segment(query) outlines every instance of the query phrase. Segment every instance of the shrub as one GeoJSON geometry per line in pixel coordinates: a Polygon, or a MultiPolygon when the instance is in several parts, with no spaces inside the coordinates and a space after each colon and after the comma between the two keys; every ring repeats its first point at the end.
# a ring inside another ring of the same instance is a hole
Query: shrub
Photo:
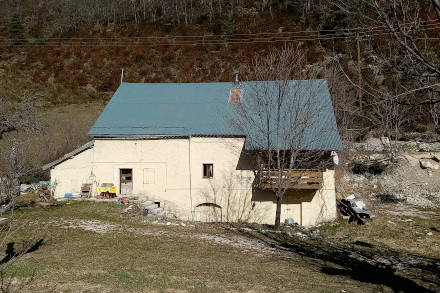
{"type": "Polygon", "coordinates": [[[369,173],[367,174],[377,175],[381,174],[386,170],[387,166],[388,165],[379,162],[375,162],[371,164],[359,163],[355,163],[351,171],[355,174],[364,174],[369,173]]]}
{"type": "Polygon", "coordinates": [[[17,201],[15,206],[16,208],[25,207],[30,207],[35,206],[36,203],[39,199],[38,195],[33,193],[28,193],[30,194],[26,194],[20,195],[17,199],[17,201]]]}
{"type": "Polygon", "coordinates": [[[384,172],[387,167],[388,166],[384,164],[379,162],[375,162],[369,166],[368,171],[369,173],[374,175],[378,175],[384,172]]]}
{"type": "Polygon", "coordinates": [[[352,172],[355,174],[363,174],[368,172],[368,166],[364,164],[360,163],[355,163],[352,169],[352,172]]]}

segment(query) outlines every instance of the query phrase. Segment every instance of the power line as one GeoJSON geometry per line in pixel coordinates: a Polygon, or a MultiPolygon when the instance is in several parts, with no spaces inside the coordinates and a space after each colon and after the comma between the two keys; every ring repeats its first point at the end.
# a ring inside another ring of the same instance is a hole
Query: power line
{"type": "MultiPolygon", "coordinates": [[[[378,26],[374,27],[369,27],[360,29],[352,28],[354,29],[314,30],[305,31],[271,32],[252,33],[242,34],[234,34],[212,35],[181,35],[159,36],[137,37],[121,37],[127,39],[150,40],[169,39],[188,38],[192,38],[205,39],[222,37],[223,38],[230,38],[243,36],[247,36],[254,37],[252,36],[288,35],[307,34],[305,35],[315,34],[331,36],[333,35],[360,34],[360,33],[364,34],[384,31],[388,31],[387,27],[383,26],[378,26]]],[[[62,38],[49,38],[52,40],[69,40],[95,40],[96,37],[66,37],[62,38]]],[[[422,25],[419,30],[426,30],[432,27],[437,29],[440,23],[436,22],[430,24],[422,25]]],[[[113,40],[116,38],[99,38],[102,40],[113,40]]],[[[0,38],[4,40],[11,40],[11,38],[0,38]]]]}
{"type": "MultiPolygon", "coordinates": [[[[129,37],[117,39],[113,38],[53,38],[45,42],[27,43],[16,46],[25,46],[46,47],[63,46],[67,45],[72,46],[144,46],[148,47],[159,46],[174,46],[197,45],[234,44],[267,43],[288,42],[315,41],[350,39],[350,38],[363,40],[378,36],[390,35],[393,34],[386,29],[378,29],[371,27],[369,31],[365,31],[362,33],[350,33],[346,32],[329,34],[311,34],[307,31],[303,31],[308,34],[301,35],[273,36],[279,33],[269,33],[242,34],[240,35],[253,36],[248,38],[228,38],[222,35],[206,35],[198,39],[184,40],[190,36],[156,37],[129,37]],[[183,38],[183,40],[178,40],[178,38],[183,38]],[[269,36],[264,36],[266,34],[269,36]]],[[[429,24],[424,27],[419,29],[419,32],[425,32],[436,29],[440,29],[440,24],[429,24]]],[[[14,41],[27,41],[24,39],[20,39],[0,38],[0,45],[7,45],[14,41]]],[[[439,38],[433,37],[426,37],[422,38],[415,38],[418,40],[436,40],[439,38]]],[[[292,34],[301,32],[289,32],[292,34]]],[[[233,36],[239,36],[239,34],[233,36]]]]}
{"type": "MultiPolygon", "coordinates": [[[[357,33],[364,31],[364,32],[377,30],[382,30],[387,29],[387,25],[379,25],[381,26],[363,27],[348,28],[332,29],[310,30],[295,31],[275,32],[242,33],[238,34],[208,35],[210,34],[200,35],[174,35],[159,37],[152,36],[150,37],[135,37],[133,38],[147,39],[151,39],[182,38],[207,38],[215,36],[232,37],[244,36],[267,35],[276,35],[291,34],[314,33],[320,33],[343,32],[349,32],[353,31],[357,33]]],[[[415,23],[421,26],[428,26],[437,25],[440,23],[436,20],[429,20],[427,21],[422,21],[419,23],[415,23]]],[[[74,37],[70,38],[66,37],[67,38],[50,38],[60,40],[81,39],[94,39],[94,37],[86,38],[88,37],[74,37]]],[[[414,25],[414,22],[408,22],[400,25],[403,26],[414,25]]]]}

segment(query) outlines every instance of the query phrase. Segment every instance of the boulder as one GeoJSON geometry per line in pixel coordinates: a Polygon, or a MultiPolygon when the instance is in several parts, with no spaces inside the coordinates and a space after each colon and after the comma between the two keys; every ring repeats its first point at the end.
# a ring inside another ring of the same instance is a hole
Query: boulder
{"type": "Polygon", "coordinates": [[[374,138],[368,138],[365,143],[365,150],[370,151],[380,152],[384,151],[384,146],[381,140],[382,139],[374,138]]]}
{"type": "Polygon", "coordinates": [[[425,169],[438,170],[440,166],[439,163],[438,163],[431,159],[421,159],[419,160],[421,168],[425,169]]]}
{"type": "Polygon", "coordinates": [[[369,156],[369,160],[372,161],[376,161],[385,160],[387,159],[387,155],[378,153],[374,154],[373,154],[369,156]]]}
{"type": "Polygon", "coordinates": [[[387,137],[381,137],[380,139],[383,145],[385,146],[389,146],[390,144],[390,139],[387,137]]]}
{"type": "Polygon", "coordinates": [[[384,147],[380,139],[376,138],[368,138],[365,142],[359,143],[354,143],[352,144],[352,148],[355,150],[361,150],[375,152],[380,152],[384,151],[384,147]]]}
{"type": "Polygon", "coordinates": [[[9,219],[7,218],[0,218],[0,227],[1,227],[5,226],[9,224],[9,219]]]}
{"type": "Polygon", "coordinates": [[[420,143],[418,144],[419,150],[419,152],[440,152],[440,143],[438,142],[434,142],[436,143],[420,143]]]}

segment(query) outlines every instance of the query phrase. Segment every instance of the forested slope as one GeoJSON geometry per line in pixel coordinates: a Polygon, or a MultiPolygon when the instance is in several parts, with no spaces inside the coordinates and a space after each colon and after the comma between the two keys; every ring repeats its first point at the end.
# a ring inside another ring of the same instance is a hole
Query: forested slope
{"type": "MultiPolygon", "coordinates": [[[[31,101],[49,125],[60,125],[56,119],[63,119],[70,128],[82,133],[49,157],[54,157],[86,140],[88,128],[120,83],[121,69],[125,71],[124,82],[177,82],[232,81],[236,72],[240,72],[240,79],[247,79],[246,68],[254,58],[285,46],[299,46],[307,56],[308,70],[314,70],[317,76],[329,80],[340,132],[346,141],[360,140],[369,135],[404,138],[408,132],[435,133],[439,128],[440,106],[440,14],[437,0],[410,1],[406,0],[295,1],[207,0],[121,0],[115,1],[93,0],[39,0],[0,0],[0,94],[3,99],[20,103],[31,101]],[[84,123],[79,123],[72,109],[71,104],[88,104],[81,111],[84,123]]],[[[14,130],[2,126],[2,132],[14,130]]],[[[51,136],[57,135],[46,129],[51,136]]]]}

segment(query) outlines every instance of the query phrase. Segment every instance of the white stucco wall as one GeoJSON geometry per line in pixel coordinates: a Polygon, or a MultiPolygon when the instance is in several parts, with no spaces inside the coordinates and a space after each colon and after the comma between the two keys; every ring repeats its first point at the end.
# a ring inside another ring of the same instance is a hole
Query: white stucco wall
{"type": "MultiPolygon", "coordinates": [[[[55,198],[61,198],[66,192],[79,193],[82,183],[95,183],[94,187],[103,183],[112,183],[119,188],[119,169],[133,169],[133,194],[155,201],[159,201],[178,216],[184,219],[203,218],[200,214],[213,209],[197,206],[208,201],[222,206],[222,217],[224,221],[246,221],[273,224],[275,215],[275,197],[269,192],[262,192],[251,189],[255,174],[246,167],[247,163],[241,156],[244,143],[244,138],[225,138],[193,137],[189,139],[146,139],[140,140],[97,139],[93,148],[87,150],[70,159],[59,164],[51,170],[51,180],[55,188],[55,198]],[[212,163],[214,167],[214,175],[212,179],[203,178],[203,163],[212,163]],[[148,174],[149,183],[145,182],[144,173],[148,174]],[[155,180],[151,179],[153,173],[155,180]]],[[[318,191],[291,192],[285,196],[282,212],[282,221],[289,217],[304,225],[314,225],[320,222],[332,220],[336,217],[336,204],[334,184],[334,172],[330,169],[324,173],[324,187],[318,191]]]]}

